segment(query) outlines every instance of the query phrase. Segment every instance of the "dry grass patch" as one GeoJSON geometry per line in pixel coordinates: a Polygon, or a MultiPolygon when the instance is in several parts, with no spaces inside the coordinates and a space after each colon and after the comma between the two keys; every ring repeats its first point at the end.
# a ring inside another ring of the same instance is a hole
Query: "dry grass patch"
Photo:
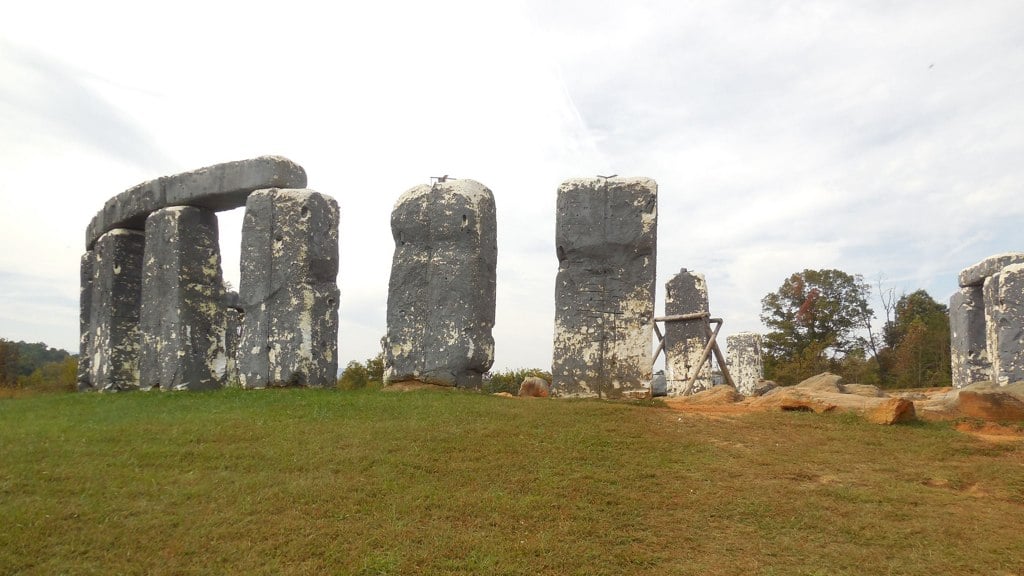
{"type": "Polygon", "coordinates": [[[584,401],[510,402],[503,398],[461,393],[286,390],[192,394],[55,395],[1,400],[0,410],[0,573],[55,574],[280,574],[866,574],[1012,574],[1024,571],[1024,448],[1017,444],[989,444],[956,432],[949,423],[879,427],[853,416],[777,413],[707,418],[648,405],[584,401]]]}

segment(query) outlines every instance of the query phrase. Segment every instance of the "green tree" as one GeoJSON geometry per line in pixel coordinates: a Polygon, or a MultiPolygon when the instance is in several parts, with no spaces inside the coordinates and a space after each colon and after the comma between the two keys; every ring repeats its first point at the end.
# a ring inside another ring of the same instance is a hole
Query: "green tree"
{"type": "Polygon", "coordinates": [[[374,357],[366,360],[365,365],[367,376],[369,382],[379,383],[383,383],[384,363],[384,356],[382,351],[374,357]]]}
{"type": "Polygon", "coordinates": [[[17,386],[17,378],[19,374],[19,348],[16,344],[5,339],[0,338],[0,387],[7,387],[12,388],[17,386]]]}
{"type": "Polygon", "coordinates": [[[826,370],[842,372],[844,356],[864,359],[869,342],[857,333],[870,327],[873,312],[868,303],[870,288],[860,275],[851,275],[836,269],[805,270],[788,277],[778,290],[765,296],[762,300],[761,320],[769,330],[764,339],[766,377],[788,385],[826,370]]]}
{"type": "Polygon", "coordinates": [[[887,355],[891,363],[889,385],[902,387],[945,386],[951,383],[950,348],[950,330],[947,306],[936,302],[924,289],[899,297],[894,310],[894,320],[888,323],[885,329],[885,341],[888,349],[887,355]]]}
{"type": "Polygon", "coordinates": [[[349,362],[338,379],[337,387],[346,390],[353,390],[365,388],[369,380],[366,366],[354,360],[349,362]]]}

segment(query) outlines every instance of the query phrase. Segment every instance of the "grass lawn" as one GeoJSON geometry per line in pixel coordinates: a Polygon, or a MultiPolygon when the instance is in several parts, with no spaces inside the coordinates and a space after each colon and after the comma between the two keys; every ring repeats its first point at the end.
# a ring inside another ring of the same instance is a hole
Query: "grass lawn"
{"type": "Polygon", "coordinates": [[[680,414],[657,406],[589,401],[516,400],[468,393],[289,390],[250,392],[230,390],[211,393],[52,394],[0,400],[0,574],[928,574],[1024,575],[1024,447],[1019,443],[989,444],[953,430],[949,424],[871,425],[854,416],[782,413],[720,418],[680,414]]]}

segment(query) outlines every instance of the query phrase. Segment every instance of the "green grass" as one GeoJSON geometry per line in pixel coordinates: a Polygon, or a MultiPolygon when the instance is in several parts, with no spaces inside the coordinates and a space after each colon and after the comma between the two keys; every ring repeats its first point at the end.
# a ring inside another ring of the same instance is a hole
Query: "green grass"
{"type": "Polygon", "coordinates": [[[162,393],[41,395],[0,400],[0,574],[913,574],[1024,574],[1024,448],[1020,444],[988,445],[937,423],[883,428],[850,416],[785,413],[714,419],[678,413],[657,406],[586,401],[515,400],[463,393],[288,390],[245,392],[231,390],[213,393],[162,393]]]}

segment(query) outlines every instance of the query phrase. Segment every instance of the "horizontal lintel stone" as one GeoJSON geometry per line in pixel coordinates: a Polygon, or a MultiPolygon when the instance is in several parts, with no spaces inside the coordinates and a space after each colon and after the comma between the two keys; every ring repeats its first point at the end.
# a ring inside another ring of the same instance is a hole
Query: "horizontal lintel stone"
{"type": "Polygon", "coordinates": [[[305,188],[307,183],[306,173],[302,167],[288,159],[278,156],[263,156],[256,158],[218,164],[141,183],[109,199],[92,220],[86,231],[86,248],[90,249],[101,235],[115,228],[142,230],[148,215],[158,209],[174,206],[193,206],[215,211],[228,210],[244,206],[248,195],[255,190],[273,188],[305,188]]]}

